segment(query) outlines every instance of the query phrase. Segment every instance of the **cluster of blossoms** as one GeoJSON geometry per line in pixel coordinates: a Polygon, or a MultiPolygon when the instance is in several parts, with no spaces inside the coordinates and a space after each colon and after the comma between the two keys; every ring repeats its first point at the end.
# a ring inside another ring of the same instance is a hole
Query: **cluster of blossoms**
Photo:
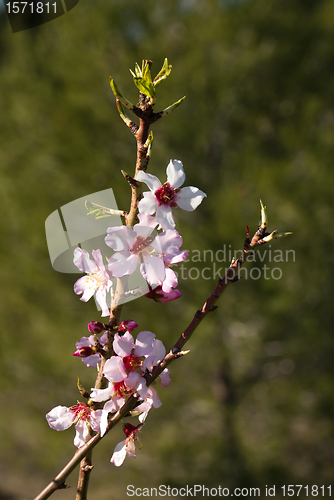
{"type": "MultiPolygon", "coordinates": [[[[91,259],[88,252],[80,248],[75,249],[73,262],[85,275],[75,282],[74,290],[77,295],[82,294],[81,300],[86,302],[94,295],[102,310],[102,316],[109,316],[110,312],[107,300],[107,292],[113,297],[113,278],[120,278],[133,274],[138,266],[141,274],[148,283],[149,291],[146,296],[160,302],[164,302],[176,299],[182,294],[177,289],[178,281],[172,266],[185,260],[189,253],[181,250],[182,238],[175,228],[175,224],[172,209],[178,207],[188,211],[194,210],[207,195],[195,187],[180,188],[186,178],[180,161],[175,160],[170,162],[167,168],[167,182],[163,184],[154,176],[141,171],[136,175],[136,180],[145,183],[149,189],[138,203],[138,216],[139,222],[132,227],[125,226],[109,227],[105,242],[114,252],[108,260],[108,264],[104,265],[101,250],[93,250],[91,259]]],[[[140,331],[135,340],[131,332],[139,326],[133,320],[125,320],[117,326],[117,332],[109,331],[108,325],[96,321],[89,323],[88,328],[91,335],[80,339],[76,344],[76,351],[72,354],[81,358],[87,367],[103,367],[103,375],[108,384],[105,388],[92,388],[91,393],[84,393],[88,403],[78,402],[72,407],[57,406],[46,415],[50,427],[58,431],[66,429],[75,424],[76,432],[74,443],[77,447],[83,446],[91,436],[91,432],[97,432],[102,436],[108,431],[108,419],[125,405],[127,400],[133,395],[137,398],[136,410],[140,423],[136,426],[126,423],[123,428],[126,438],[117,445],[110,461],[117,466],[121,465],[127,455],[135,457],[135,443],[138,439],[137,433],[143,425],[149,410],[160,406],[161,402],[153,383],[147,386],[147,377],[165,356],[166,350],[161,341],[155,338],[155,334],[149,331],[140,331]],[[105,360],[108,336],[113,335],[112,356],[105,360]]],[[[160,375],[161,386],[166,387],[170,384],[169,370],[165,369],[160,375]]]]}
{"type": "MultiPolygon", "coordinates": [[[[107,430],[108,418],[122,407],[131,395],[135,395],[137,399],[136,411],[140,414],[139,418],[140,424],[136,427],[131,424],[125,424],[124,429],[127,438],[116,446],[111,462],[118,466],[122,464],[127,454],[132,457],[136,456],[134,452],[134,442],[137,438],[136,433],[143,424],[149,411],[152,407],[157,408],[162,404],[153,385],[147,386],[145,374],[152,371],[157,364],[164,358],[166,351],[161,341],[155,338],[155,334],[148,331],[143,331],[138,334],[135,341],[130,331],[138,326],[134,321],[126,320],[119,325],[118,330],[114,337],[113,346],[114,355],[104,363],[103,375],[108,381],[108,387],[104,389],[93,388],[87,403],[79,402],[72,407],[58,406],[52,409],[46,416],[49,426],[57,431],[64,430],[75,424],[76,432],[74,443],[77,447],[82,447],[90,436],[91,429],[103,436],[107,430]],[[94,409],[95,403],[102,403],[105,402],[102,409],[94,409]]],[[[77,350],[73,355],[82,357],[87,366],[96,366],[101,360],[101,355],[97,349],[103,349],[106,339],[106,333],[99,339],[93,335],[83,338],[76,344],[77,350]]],[[[160,375],[161,386],[166,387],[170,384],[169,370],[165,369],[160,375]]],[[[100,331],[101,327],[108,326],[98,322],[93,322],[88,325],[90,331],[100,331]]]]}
{"type": "Polygon", "coordinates": [[[107,270],[103,262],[101,250],[92,251],[94,261],[90,259],[88,252],[78,247],[74,252],[74,264],[83,272],[88,273],[75,283],[74,289],[76,294],[82,294],[81,300],[86,302],[94,295],[102,310],[102,316],[108,316],[107,291],[113,296],[112,281],[113,277],[120,278],[133,274],[139,265],[140,272],[149,285],[150,291],[147,296],[161,302],[173,300],[181,296],[177,289],[178,281],[172,266],[187,259],[188,252],[180,250],[182,238],[175,228],[175,224],[172,209],[178,207],[187,211],[195,210],[206,195],[199,189],[191,186],[180,188],[185,179],[182,163],[177,160],[171,160],[167,167],[167,181],[162,185],[158,178],[142,171],[137,172],[136,180],[145,183],[151,191],[143,193],[143,198],[138,202],[139,222],[132,227],[123,226],[109,227],[107,231],[105,242],[114,252],[108,260],[107,270]],[[155,294],[151,294],[153,290],[157,290],[155,294]]]}

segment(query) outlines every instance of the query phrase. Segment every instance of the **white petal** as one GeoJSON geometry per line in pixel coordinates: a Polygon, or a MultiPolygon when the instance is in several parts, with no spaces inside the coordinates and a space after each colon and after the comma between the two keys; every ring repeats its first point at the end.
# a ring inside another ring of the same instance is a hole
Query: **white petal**
{"type": "Polygon", "coordinates": [[[110,385],[105,389],[99,389],[93,388],[90,397],[94,402],[102,402],[107,400],[113,396],[114,390],[112,384],[108,384],[110,385]]]}
{"type": "Polygon", "coordinates": [[[96,293],[96,300],[97,302],[100,306],[102,310],[102,314],[101,315],[102,317],[109,316],[110,314],[107,304],[106,299],[106,289],[99,288],[96,293]]]}
{"type": "Polygon", "coordinates": [[[150,285],[164,282],[165,276],[165,266],[163,261],[161,257],[143,255],[144,262],[141,266],[141,271],[143,276],[147,281],[150,285]]]}
{"type": "Polygon", "coordinates": [[[116,445],[115,449],[110,461],[116,466],[118,467],[119,466],[123,463],[126,456],[126,443],[124,439],[123,441],[122,441],[116,445]]]}
{"type": "Polygon", "coordinates": [[[183,169],[182,162],[178,160],[170,160],[170,161],[167,167],[167,181],[174,189],[178,188],[184,183],[185,179],[185,174],[183,169]]]}
{"type": "Polygon", "coordinates": [[[157,221],[161,226],[164,230],[171,230],[175,228],[175,223],[171,208],[167,205],[161,205],[161,206],[157,208],[156,215],[156,219],[157,221]]]}
{"type": "Polygon", "coordinates": [[[98,287],[97,283],[95,279],[89,276],[84,276],[80,278],[79,278],[74,285],[74,291],[78,296],[81,292],[84,295],[79,299],[85,302],[86,302],[94,295],[95,291],[98,287]]]}
{"type": "Polygon", "coordinates": [[[143,193],[143,198],[139,201],[138,205],[138,209],[140,213],[154,214],[152,213],[156,212],[156,210],[158,206],[158,201],[155,195],[151,192],[147,192],[143,193]]]}
{"type": "Polygon", "coordinates": [[[55,430],[60,431],[64,430],[70,427],[73,423],[76,417],[74,413],[70,411],[69,407],[61,406],[57,406],[50,411],[46,416],[46,418],[50,427],[55,430]]]}
{"type": "Polygon", "coordinates": [[[181,209],[188,211],[192,211],[196,209],[198,205],[202,202],[203,198],[206,197],[206,194],[197,188],[192,186],[187,186],[189,187],[182,188],[179,193],[176,193],[174,200],[181,209]]]}
{"type": "Polygon", "coordinates": [[[150,190],[154,192],[162,186],[160,180],[155,176],[151,174],[146,173],[142,171],[139,171],[136,176],[135,179],[146,184],[150,190]]]}
{"type": "Polygon", "coordinates": [[[105,433],[107,428],[108,422],[108,412],[103,409],[98,409],[100,410],[93,411],[91,412],[90,421],[92,429],[97,432],[101,435],[101,438],[105,433]]]}
{"type": "Polygon", "coordinates": [[[86,421],[79,420],[75,427],[76,429],[76,434],[74,440],[74,444],[78,449],[86,443],[86,440],[89,435],[89,430],[86,421]]]}

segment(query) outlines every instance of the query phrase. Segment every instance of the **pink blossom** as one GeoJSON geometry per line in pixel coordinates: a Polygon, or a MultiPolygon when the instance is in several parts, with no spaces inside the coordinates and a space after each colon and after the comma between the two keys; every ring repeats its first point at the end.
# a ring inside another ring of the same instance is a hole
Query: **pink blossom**
{"type": "Polygon", "coordinates": [[[67,429],[73,424],[75,424],[76,434],[74,441],[74,445],[79,448],[84,445],[90,435],[89,428],[89,423],[91,428],[102,436],[103,436],[106,431],[108,422],[108,412],[104,410],[93,410],[91,406],[85,403],[79,402],[77,404],[69,408],[64,406],[58,406],[52,409],[46,416],[46,418],[50,427],[55,430],[60,431],[67,429]]]}
{"type": "Polygon", "coordinates": [[[167,169],[167,181],[162,185],[159,179],[155,176],[139,170],[136,176],[137,181],[144,182],[151,191],[143,193],[143,197],[138,204],[139,213],[154,214],[155,212],[157,221],[163,229],[173,229],[175,224],[172,212],[172,208],[178,206],[184,210],[189,211],[194,211],[202,201],[206,194],[194,186],[179,188],[185,182],[185,175],[183,169],[182,162],[178,160],[170,160],[167,169]]]}
{"type": "Polygon", "coordinates": [[[114,250],[115,252],[109,261],[108,269],[117,277],[121,277],[125,275],[131,275],[136,269],[138,264],[140,264],[140,272],[150,284],[162,283],[165,278],[165,266],[161,254],[160,242],[156,237],[150,236],[154,228],[139,223],[132,228],[125,226],[110,227],[107,231],[107,236],[105,239],[106,244],[114,250]]]}
{"type": "Polygon", "coordinates": [[[89,253],[85,250],[78,247],[74,250],[74,257],[73,261],[80,271],[87,273],[87,276],[82,277],[77,280],[74,286],[74,290],[77,295],[82,294],[81,300],[86,302],[95,294],[96,301],[100,306],[102,310],[102,316],[109,316],[110,313],[107,305],[106,298],[107,292],[111,291],[112,295],[112,283],[110,274],[105,268],[100,250],[93,250],[92,254],[94,261],[89,258],[89,253]]]}
{"type": "MultiPolygon", "coordinates": [[[[138,334],[135,342],[130,332],[126,332],[122,337],[116,332],[113,344],[113,348],[115,355],[106,361],[103,372],[109,383],[107,389],[92,389],[91,397],[93,401],[100,402],[111,399],[111,407],[106,404],[104,408],[110,411],[116,411],[121,407],[131,394],[137,394],[143,406],[139,411],[146,411],[152,407],[158,407],[162,404],[155,390],[152,386],[147,387],[146,380],[144,376],[147,370],[152,370],[164,357],[166,352],[165,348],[160,340],[156,339],[154,333],[147,331],[143,331],[138,334]]],[[[168,386],[166,371],[162,379],[162,386],[168,386]]]]}

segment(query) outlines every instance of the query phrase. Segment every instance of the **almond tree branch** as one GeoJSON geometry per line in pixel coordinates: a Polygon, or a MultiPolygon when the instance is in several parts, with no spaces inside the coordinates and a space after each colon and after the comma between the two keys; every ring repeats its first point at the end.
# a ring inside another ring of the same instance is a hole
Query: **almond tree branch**
{"type": "MultiPolygon", "coordinates": [[[[191,337],[202,321],[209,313],[214,311],[218,308],[215,304],[220,297],[229,285],[238,281],[237,271],[245,262],[247,257],[250,253],[255,251],[262,245],[275,238],[285,236],[292,233],[266,233],[266,215],[265,208],[261,201],[261,224],[251,240],[249,238],[249,231],[247,227],[247,237],[244,244],[243,252],[237,260],[233,259],[224,277],[220,277],[216,286],[213,292],[208,298],[200,309],[195,313],[194,317],[188,326],[182,333],[177,341],[161,362],[153,369],[152,373],[146,375],[146,381],[148,386],[153,383],[166,367],[173,361],[187,353],[181,350],[191,337]]],[[[99,434],[94,435],[88,442],[77,451],[73,457],[59,474],[54,479],[34,500],[44,500],[50,497],[55,491],[66,487],[65,480],[69,475],[85,457],[88,457],[92,450],[117,423],[136,407],[137,398],[133,393],[130,397],[119,411],[114,414],[109,420],[106,432],[102,438],[99,434]]],[[[89,475],[87,474],[84,482],[82,488],[85,488],[85,481],[88,481],[89,475]]],[[[78,500],[85,500],[84,496],[76,498],[78,500]]],[[[85,463],[82,462],[82,469],[85,463]]]]}

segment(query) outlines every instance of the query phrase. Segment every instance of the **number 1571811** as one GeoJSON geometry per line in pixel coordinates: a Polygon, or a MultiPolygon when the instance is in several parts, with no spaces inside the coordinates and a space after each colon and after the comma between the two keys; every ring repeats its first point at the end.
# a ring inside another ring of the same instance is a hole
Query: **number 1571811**
{"type": "Polygon", "coordinates": [[[45,13],[56,13],[56,8],[57,4],[56,2],[52,3],[48,2],[45,3],[41,2],[33,3],[35,2],[13,1],[15,2],[8,2],[6,5],[8,14],[17,14],[32,13],[30,14],[36,13],[40,14],[45,13]]]}

